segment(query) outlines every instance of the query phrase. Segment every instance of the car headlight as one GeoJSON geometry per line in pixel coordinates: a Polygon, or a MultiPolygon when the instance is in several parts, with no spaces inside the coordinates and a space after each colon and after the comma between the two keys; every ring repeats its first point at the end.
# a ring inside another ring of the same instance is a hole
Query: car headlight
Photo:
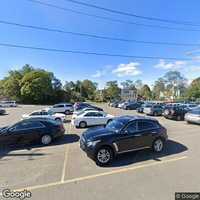
{"type": "Polygon", "coordinates": [[[98,143],[102,141],[101,140],[97,140],[95,141],[88,141],[87,144],[88,148],[90,146],[94,146],[98,143]]]}

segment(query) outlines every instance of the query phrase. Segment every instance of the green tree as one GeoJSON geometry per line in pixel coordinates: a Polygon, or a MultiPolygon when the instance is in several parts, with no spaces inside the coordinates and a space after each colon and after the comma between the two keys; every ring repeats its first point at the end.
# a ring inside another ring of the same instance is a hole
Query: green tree
{"type": "Polygon", "coordinates": [[[110,81],[106,83],[106,86],[103,92],[104,100],[108,101],[107,100],[119,99],[120,97],[120,87],[119,89],[117,81],[110,81]]]}
{"type": "Polygon", "coordinates": [[[187,97],[191,99],[195,99],[200,98],[200,77],[196,78],[198,79],[194,79],[188,89],[187,93],[187,97]]]}
{"type": "Polygon", "coordinates": [[[21,73],[19,71],[15,70],[13,71],[9,71],[9,73],[7,77],[6,76],[2,82],[2,85],[3,93],[5,96],[10,98],[14,100],[19,100],[20,98],[20,84],[22,77],[21,73]]]}
{"type": "Polygon", "coordinates": [[[153,89],[153,97],[156,99],[162,99],[164,97],[165,85],[165,80],[162,78],[160,78],[156,81],[155,82],[153,89]]]}
{"type": "Polygon", "coordinates": [[[48,103],[50,100],[53,93],[52,82],[52,74],[43,70],[37,70],[26,73],[25,75],[21,81],[21,85],[20,83],[21,88],[20,93],[21,91],[21,97],[23,101],[23,102],[28,103],[32,102],[33,103],[48,103]]]}
{"type": "Polygon", "coordinates": [[[142,89],[143,85],[143,84],[142,80],[136,80],[134,84],[137,90],[140,91],[142,89]]]}
{"type": "Polygon", "coordinates": [[[94,100],[95,98],[95,94],[97,87],[97,83],[95,83],[89,80],[84,80],[81,84],[81,94],[83,97],[84,98],[90,100],[94,100]]]}
{"type": "Polygon", "coordinates": [[[178,98],[182,96],[184,96],[184,94],[186,90],[187,79],[182,75],[181,74],[180,72],[176,71],[170,71],[166,73],[163,78],[165,81],[166,94],[167,92],[173,99],[178,98]]]}
{"type": "Polygon", "coordinates": [[[122,82],[121,83],[121,84],[123,88],[134,89],[135,91],[136,88],[134,82],[131,80],[127,80],[122,82]]]}
{"type": "Polygon", "coordinates": [[[147,99],[151,99],[152,97],[152,93],[150,88],[146,83],[142,88],[140,94],[143,98],[147,99]]]}

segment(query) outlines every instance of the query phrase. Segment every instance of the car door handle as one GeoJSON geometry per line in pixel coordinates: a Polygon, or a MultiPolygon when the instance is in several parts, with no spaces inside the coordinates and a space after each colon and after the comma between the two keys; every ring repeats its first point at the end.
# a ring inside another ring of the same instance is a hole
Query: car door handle
{"type": "Polygon", "coordinates": [[[142,136],[142,134],[136,134],[133,136],[137,137],[142,136]]]}
{"type": "Polygon", "coordinates": [[[156,134],[158,132],[155,131],[151,131],[152,134],[156,134]]]}

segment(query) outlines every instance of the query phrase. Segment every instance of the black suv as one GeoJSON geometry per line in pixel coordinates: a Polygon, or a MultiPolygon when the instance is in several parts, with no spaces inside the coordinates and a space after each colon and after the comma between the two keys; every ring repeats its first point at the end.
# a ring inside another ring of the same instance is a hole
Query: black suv
{"type": "Polygon", "coordinates": [[[116,155],[121,154],[127,152],[134,151],[147,148],[152,148],[156,152],[162,152],[165,142],[168,138],[166,129],[162,125],[161,126],[157,120],[145,117],[139,116],[123,116],[114,119],[104,127],[93,128],[89,129],[82,134],[80,141],[80,145],[81,149],[85,151],[89,157],[95,160],[96,164],[102,166],[106,165],[111,162],[116,155]]]}
{"type": "Polygon", "coordinates": [[[168,119],[172,119],[180,121],[180,120],[184,120],[185,115],[189,110],[189,109],[183,106],[179,105],[174,105],[176,106],[166,106],[163,113],[163,116],[168,119]]]}
{"type": "Polygon", "coordinates": [[[142,105],[140,104],[142,103],[136,102],[127,102],[129,103],[125,104],[122,108],[126,110],[135,110],[142,105]]]}

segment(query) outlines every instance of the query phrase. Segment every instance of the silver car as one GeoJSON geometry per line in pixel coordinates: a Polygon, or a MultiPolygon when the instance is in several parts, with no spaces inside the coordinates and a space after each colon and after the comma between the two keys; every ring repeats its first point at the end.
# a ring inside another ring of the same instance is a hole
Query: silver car
{"type": "Polygon", "coordinates": [[[192,110],[187,113],[186,113],[185,117],[185,121],[187,121],[189,123],[193,123],[200,124],[200,108],[196,108],[198,109],[194,109],[192,110]]]}

